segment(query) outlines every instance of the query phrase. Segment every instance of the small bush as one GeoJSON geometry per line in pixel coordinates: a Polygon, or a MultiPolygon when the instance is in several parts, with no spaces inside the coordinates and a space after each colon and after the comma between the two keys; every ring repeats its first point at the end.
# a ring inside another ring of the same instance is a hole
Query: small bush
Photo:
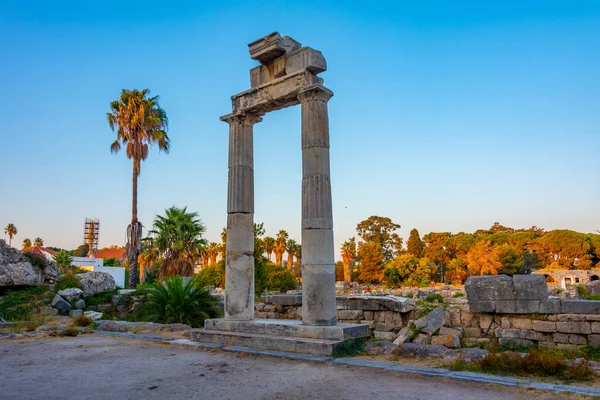
{"type": "Polygon", "coordinates": [[[198,285],[205,287],[209,286],[220,287],[224,287],[225,281],[225,271],[218,266],[206,266],[201,269],[195,277],[197,281],[198,285]]]}
{"type": "Polygon", "coordinates": [[[409,298],[414,298],[414,293],[409,293],[404,297],[409,298]]]}
{"type": "Polygon", "coordinates": [[[437,300],[439,303],[443,303],[444,302],[444,298],[438,293],[435,293],[428,295],[424,300],[427,302],[431,303],[437,300]]]}
{"type": "Polygon", "coordinates": [[[578,285],[577,288],[578,293],[580,296],[585,298],[588,294],[588,291],[586,287],[582,285],[578,285]]]}
{"type": "Polygon", "coordinates": [[[34,266],[39,268],[43,270],[45,270],[47,266],[47,262],[46,258],[42,255],[33,253],[28,251],[24,251],[23,255],[28,258],[30,263],[34,266]]]}
{"type": "Polygon", "coordinates": [[[592,295],[587,295],[586,294],[585,299],[588,300],[600,301],[600,294],[594,294],[592,295]]]}
{"type": "Polygon", "coordinates": [[[71,324],[71,326],[76,327],[85,327],[89,326],[94,322],[91,318],[86,315],[81,315],[75,318],[74,318],[71,324]]]}
{"type": "Polygon", "coordinates": [[[294,274],[290,271],[285,268],[281,267],[274,267],[276,266],[268,268],[267,275],[265,286],[266,289],[270,291],[278,291],[284,293],[290,290],[296,289],[297,285],[296,278],[294,274]]]}
{"type": "Polygon", "coordinates": [[[59,336],[68,337],[75,337],[79,335],[81,333],[77,329],[73,327],[69,327],[69,328],[63,330],[58,333],[59,336]]]}
{"type": "Polygon", "coordinates": [[[344,357],[349,357],[357,355],[361,353],[364,349],[365,340],[360,339],[351,340],[345,341],[334,347],[333,353],[333,357],[337,358],[344,357]]]}
{"type": "Polygon", "coordinates": [[[466,294],[463,292],[457,292],[452,295],[452,298],[460,298],[465,297],[466,294]]]}
{"type": "Polygon", "coordinates": [[[56,291],[62,290],[70,288],[81,288],[81,285],[79,280],[76,276],[68,274],[66,274],[58,280],[55,286],[56,291]]]}
{"type": "Polygon", "coordinates": [[[148,292],[147,302],[140,311],[140,314],[145,316],[146,319],[154,322],[167,323],[183,323],[195,327],[202,327],[205,319],[218,316],[217,306],[218,301],[215,297],[211,296],[208,290],[198,284],[196,279],[190,279],[185,285],[181,276],[175,276],[166,280],[162,283],[156,281],[148,292]]]}

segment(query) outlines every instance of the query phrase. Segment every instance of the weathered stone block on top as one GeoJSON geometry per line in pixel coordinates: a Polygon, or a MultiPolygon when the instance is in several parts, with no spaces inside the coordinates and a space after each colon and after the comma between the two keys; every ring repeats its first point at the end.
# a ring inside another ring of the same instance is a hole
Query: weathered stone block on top
{"type": "Polygon", "coordinates": [[[586,300],[562,300],[562,313],[585,314],[600,314],[600,301],[586,300]]]}
{"type": "Polygon", "coordinates": [[[265,64],[286,53],[300,48],[301,44],[288,36],[281,36],[278,32],[274,32],[250,43],[248,46],[251,58],[265,64]]]}
{"type": "Polygon", "coordinates": [[[508,300],[514,300],[515,298],[513,288],[514,290],[513,280],[511,277],[504,275],[484,275],[482,276],[472,276],[467,279],[465,287],[469,304],[473,301],[485,301],[508,300]]]}
{"type": "Polygon", "coordinates": [[[546,300],[548,296],[547,286],[544,275],[530,274],[532,275],[514,275],[513,278],[515,299],[520,300],[546,300]]]}
{"type": "Polygon", "coordinates": [[[311,48],[305,47],[283,55],[274,59],[266,65],[260,65],[250,70],[251,83],[251,87],[257,87],[267,83],[275,79],[304,70],[308,70],[315,75],[326,70],[326,62],[321,52],[311,48]]]}

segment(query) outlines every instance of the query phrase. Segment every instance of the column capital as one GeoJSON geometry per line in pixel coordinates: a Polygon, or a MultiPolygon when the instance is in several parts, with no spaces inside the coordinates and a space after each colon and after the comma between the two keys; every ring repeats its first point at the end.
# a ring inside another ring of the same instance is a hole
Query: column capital
{"type": "Polygon", "coordinates": [[[258,115],[246,113],[231,113],[220,117],[220,121],[226,122],[231,125],[234,124],[252,126],[257,123],[262,121],[262,117],[258,115]]]}
{"type": "Polygon", "coordinates": [[[314,85],[300,91],[298,95],[298,100],[302,103],[306,101],[315,100],[326,102],[333,96],[333,92],[329,89],[321,85],[314,85]]]}

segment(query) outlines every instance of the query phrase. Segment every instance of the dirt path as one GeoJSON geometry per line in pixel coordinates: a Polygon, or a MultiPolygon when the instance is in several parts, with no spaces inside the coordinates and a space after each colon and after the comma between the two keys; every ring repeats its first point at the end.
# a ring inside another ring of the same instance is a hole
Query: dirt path
{"type": "Polygon", "coordinates": [[[212,352],[95,335],[86,335],[81,337],[22,342],[7,340],[0,341],[0,399],[11,399],[231,399],[359,399],[363,400],[430,399],[488,400],[497,399],[578,399],[582,397],[560,394],[551,394],[487,385],[464,383],[441,379],[393,373],[362,368],[354,368],[252,357],[218,351],[212,352]]]}

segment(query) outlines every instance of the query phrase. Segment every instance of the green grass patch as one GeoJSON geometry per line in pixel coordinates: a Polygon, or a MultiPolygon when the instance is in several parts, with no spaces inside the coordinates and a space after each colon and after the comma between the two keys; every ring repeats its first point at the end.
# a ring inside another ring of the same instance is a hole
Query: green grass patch
{"type": "Polygon", "coordinates": [[[117,295],[118,293],[118,289],[101,293],[91,296],[85,298],[86,306],[95,306],[112,302],[112,296],[117,295]]]}
{"type": "Polygon", "coordinates": [[[47,285],[43,285],[38,286],[21,290],[10,292],[0,298],[0,317],[1,317],[8,321],[27,321],[33,318],[37,308],[44,305],[44,298],[48,298],[52,296],[52,293],[47,285]]]}
{"type": "Polygon", "coordinates": [[[600,294],[594,294],[592,295],[587,295],[586,294],[585,299],[588,300],[600,301],[600,294]]]}
{"type": "Polygon", "coordinates": [[[470,362],[459,360],[452,362],[448,369],[455,370],[463,370],[501,375],[534,376],[558,378],[563,381],[584,381],[591,380],[594,376],[593,372],[586,361],[575,365],[569,365],[558,353],[548,350],[540,350],[532,349],[524,358],[517,352],[506,352],[495,354],[490,354],[481,360],[470,362]]]}
{"type": "Polygon", "coordinates": [[[466,296],[467,295],[463,292],[457,292],[452,295],[452,298],[461,298],[466,296]]]}
{"type": "Polygon", "coordinates": [[[77,279],[75,275],[74,275],[69,274],[65,275],[60,279],[56,282],[55,289],[57,291],[66,289],[71,288],[80,288],[81,290],[81,285],[79,279],[77,279]]]}
{"type": "Polygon", "coordinates": [[[431,303],[435,301],[442,303],[444,302],[444,298],[438,293],[434,293],[425,297],[425,302],[431,303]]]}

